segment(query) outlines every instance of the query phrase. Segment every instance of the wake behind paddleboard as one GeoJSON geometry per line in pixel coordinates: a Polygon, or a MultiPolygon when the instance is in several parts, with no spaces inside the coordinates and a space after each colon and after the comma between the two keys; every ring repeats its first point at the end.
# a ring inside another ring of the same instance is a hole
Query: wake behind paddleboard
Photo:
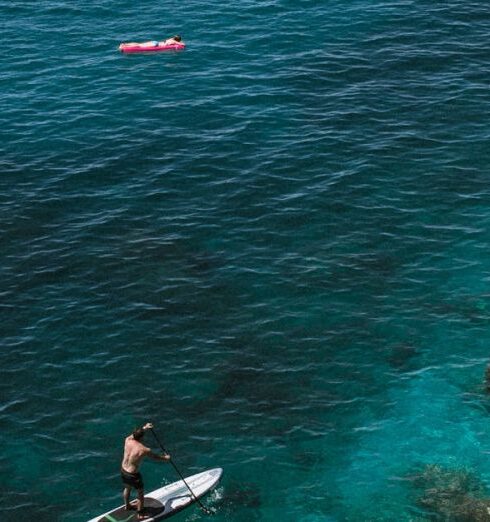
{"type": "MultiPolygon", "coordinates": [[[[195,502],[196,498],[200,498],[216,486],[221,478],[223,472],[222,468],[215,468],[185,478],[185,480],[195,496],[192,495],[188,488],[182,480],[175,482],[151,492],[145,495],[144,512],[148,518],[144,518],[145,522],[155,522],[169,517],[195,502]]],[[[136,511],[130,510],[126,510],[124,506],[120,507],[91,519],[89,522],[135,522],[138,520],[136,511]]]]}

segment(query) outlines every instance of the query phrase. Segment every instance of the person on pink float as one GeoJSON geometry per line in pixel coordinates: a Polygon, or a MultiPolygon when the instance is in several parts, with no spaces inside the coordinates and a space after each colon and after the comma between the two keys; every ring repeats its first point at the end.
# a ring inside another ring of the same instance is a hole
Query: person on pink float
{"type": "Polygon", "coordinates": [[[156,47],[161,46],[159,47],[174,45],[183,45],[182,39],[180,35],[176,35],[172,37],[162,41],[155,41],[157,40],[142,42],[143,43],[134,42],[130,42],[123,45],[129,46],[152,47],[156,47]]]}
{"type": "Polygon", "coordinates": [[[159,45],[163,46],[166,45],[181,45],[183,44],[182,39],[180,35],[176,35],[172,37],[163,41],[159,42],[159,45]]]}

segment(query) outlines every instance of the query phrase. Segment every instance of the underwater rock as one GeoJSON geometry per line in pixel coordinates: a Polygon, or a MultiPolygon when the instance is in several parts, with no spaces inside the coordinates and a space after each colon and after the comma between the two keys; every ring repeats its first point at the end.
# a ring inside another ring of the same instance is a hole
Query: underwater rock
{"type": "Polygon", "coordinates": [[[485,374],[485,386],[487,393],[490,393],[490,364],[489,364],[486,369],[485,374]]]}
{"type": "Polygon", "coordinates": [[[407,343],[401,343],[392,347],[389,354],[388,361],[391,366],[399,370],[408,370],[414,357],[418,356],[418,350],[414,345],[407,343]]]}
{"type": "Polygon", "coordinates": [[[482,483],[468,471],[463,469],[450,469],[435,465],[427,465],[422,472],[415,477],[414,485],[423,492],[418,499],[418,504],[433,514],[435,520],[444,520],[456,522],[490,522],[490,496],[485,496],[485,490],[482,483]]]}

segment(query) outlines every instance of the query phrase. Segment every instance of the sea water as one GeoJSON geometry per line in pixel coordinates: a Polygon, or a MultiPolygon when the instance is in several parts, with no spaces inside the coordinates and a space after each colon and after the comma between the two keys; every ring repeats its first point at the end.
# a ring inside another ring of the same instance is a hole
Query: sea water
{"type": "MultiPolygon", "coordinates": [[[[490,405],[483,381],[490,354],[490,123],[490,12],[485,1],[363,0],[173,1],[135,3],[127,0],[0,0],[2,56],[0,60],[0,343],[0,477],[1,521],[84,521],[122,503],[119,470],[123,439],[134,427],[150,420],[184,475],[219,466],[225,468],[221,485],[206,501],[218,521],[428,521],[431,517],[416,478],[431,468],[453,477],[461,472],[479,484],[481,498],[490,498],[490,405]],[[187,44],[186,51],[124,57],[116,50],[120,42],[167,38],[179,32],[187,44]]],[[[142,469],[148,491],[178,479],[171,466],[148,462],[142,469]]],[[[176,515],[181,522],[207,519],[196,507],[176,515]]]]}

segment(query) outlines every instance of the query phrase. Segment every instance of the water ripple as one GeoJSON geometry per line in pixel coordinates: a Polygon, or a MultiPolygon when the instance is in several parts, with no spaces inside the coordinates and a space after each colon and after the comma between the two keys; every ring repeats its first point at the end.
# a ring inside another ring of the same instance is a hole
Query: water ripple
{"type": "MultiPolygon", "coordinates": [[[[0,421],[3,429],[1,467],[10,480],[2,496],[5,520],[18,520],[29,510],[35,520],[86,520],[119,501],[117,474],[122,436],[148,418],[164,428],[166,441],[186,472],[223,464],[227,475],[216,517],[223,520],[268,520],[278,516],[292,520],[409,520],[420,513],[411,476],[423,465],[470,469],[484,485],[490,480],[490,471],[480,452],[487,450],[485,422],[489,406],[483,382],[488,356],[488,215],[489,13],[483,1],[436,3],[424,0],[331,2],[245,1],[239,4],[175,2],[135,9],[134,3],[103,0],[78,5],[64,0],[2,1],[4,58],[0,66],[0,212],[2,345],[0,421]],[[160,38],[181,32],[188,44],[185,52],[125,57],[116,51],[120,41],[160,38]],[[89,489],[96,475],[100,488],[94,498],[81,499],[69,484],[89,489]]],[[[144,479],[156,486],[174,478],[168,470],[147,466],[144,479]]]]}

